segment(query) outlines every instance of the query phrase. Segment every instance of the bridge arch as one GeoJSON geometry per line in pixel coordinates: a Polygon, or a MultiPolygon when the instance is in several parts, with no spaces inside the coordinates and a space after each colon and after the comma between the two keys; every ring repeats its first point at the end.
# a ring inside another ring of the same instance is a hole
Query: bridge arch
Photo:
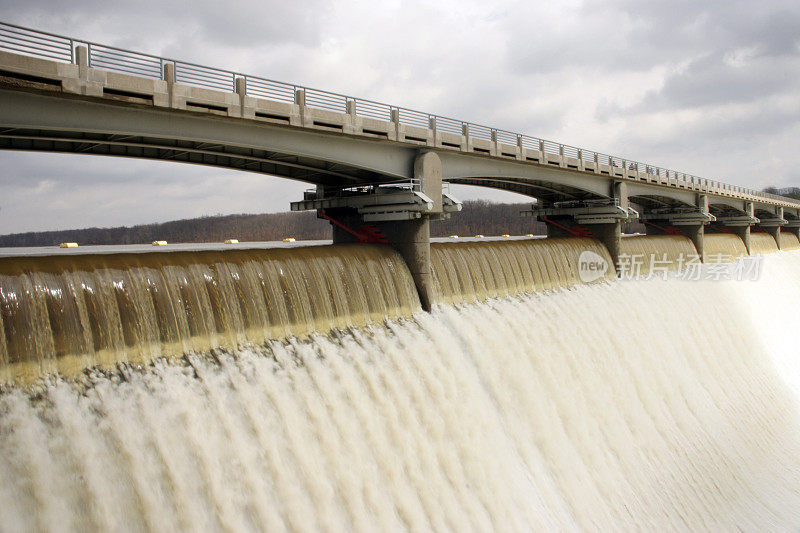
{"type": "Polygon", "coordinates": [[[746,204],[747,202],[739,199],[723,197],[715,197],[709,197],[709,211],[716,216],[720,217],[729,216],[739,216],[748,214],[746,204]]]}

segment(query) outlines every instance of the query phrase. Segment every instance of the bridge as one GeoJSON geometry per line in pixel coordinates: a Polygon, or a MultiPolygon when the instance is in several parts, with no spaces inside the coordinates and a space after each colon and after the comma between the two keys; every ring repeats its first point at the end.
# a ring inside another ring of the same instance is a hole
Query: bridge
{"type": "Polygon", "coordinates": [[[425,308],[431,305],[430,220],[460,211],[461,204],[444,191],[443,183],[466,184],[515,192],[535,199],[526,214],[546,223],[549,236],[595,236],[606,245],[613,259],[619,259],[621,223],[640,220],[646,224],[648,233],[683,233],[693,241],[701,258],[705,231],[739,234],[748,249],[752,227],[771,233],[780,248],[781,230],[800,234],[800,201],[522,134],[372,101],[52,34],[0,22],[0,148],[146,158],[224,167],[302,181],[315,186],[290,207],[294,210],[315,210],[333,223],[333,242],[381,241],[398,249],[408,264],[425,308]]]}

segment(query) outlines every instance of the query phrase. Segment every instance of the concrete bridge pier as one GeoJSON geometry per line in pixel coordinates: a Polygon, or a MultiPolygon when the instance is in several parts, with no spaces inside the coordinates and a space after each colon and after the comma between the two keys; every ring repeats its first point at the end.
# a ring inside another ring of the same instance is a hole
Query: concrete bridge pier
{"type": "Polygon", "coordinates": [[[748,254],[751,254],[751,227],[761,221],[754,216],[754,204],[751,202],[744,202],[744,214],[740,215],[726,216],[718,216],[716,221],[718,225],[724,227],[730,232],[735,234],[741,238],[745,245],[748,254]]]}
{"type": "Polygon", "coordinates": [[[323,215],[331,221],[333,244],[363,242],[384,243],[397,250],[407,265],[415,284],[422,308],[429,312],[435,300],[431,268],[430,245],[430,216],[424,216],[413,220],[369,222],[365,221],[362,216],[349,210],[333,210],[324,210],[323,215]]]}
{"type": "Polygon", "coordinates": [[[794,219],[790,220],[787,220],[787,224],[782,227],[782,231],[793,234],[800,240],[800,219],[794,219]]]}
{"type": "Polygon", "coordinates": [[[692,241],[697,251],[698,257],[701,261],[705,261],[704,244],[705,226],[717,219],[709,211],[709,204],[707,195],[698,194],[696,198],[696,207],[669,208],[652,210],[640,216],[645,225],[647,235],[685,235],[692,241]]]}
{"type": "Polygon", "coordinates": [[[389,184],[362,185],[357,187],[322,187],[306,192],[304,200],[290,204],[292,211],[316,210],[319,217],[327,219],[332,224],[332,239],[334,243],[378,243],[387,244],[399,252],[409,269],[418,292],[422,308],[429,312],[434,302],[434,291],[431,267],[430,242],[430,219],[435,218],[446,218],[453,212],[460,211],[461,203],[442,191],[442,167],[440,158],[435,152],[421,151],[415,155],[413,162],[413,180],[401,184],[395,180],[389,184]]]}
{"type": "Polygon", "coordinates": [[[789,223],[784,217],[783,207],[774,207],[774,216],[767,217],[763,216],[759,217],[760,222],[755,226],[770,234],[774,239],[777,245],[778,249],[781,249],[781,228],[789,223]]]}
{"type": "Polygon", "coordinates": [[[626,183],[619,181],[611,183],[608,198],[593,200],[556,202],[549,206],[542,206],[520,213],[524,216],[536,216],[537,220],[547,224],[547,237],[594,237],[605,245],[617,270],[619,269],[621,231],[622,223],[635,220],[639,214],[629,206],[626,183]]]}

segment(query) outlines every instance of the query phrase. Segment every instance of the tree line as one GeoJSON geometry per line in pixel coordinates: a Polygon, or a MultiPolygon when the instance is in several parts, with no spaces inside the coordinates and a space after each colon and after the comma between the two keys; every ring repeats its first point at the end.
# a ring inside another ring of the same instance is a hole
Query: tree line
{"type": "MultiPolygon", "coordinates": [[[[108,245],[141,244],[163,239],[173,243],[190,242],[196,243],[211,242],[221,242],[227,239],[237,239],[241,241],[275,241],[290,237],[299,240],[322,240],[331,238],[330,222],[318,218],[314,212],[283,212],[266,214],[241,214],[210,216],[151,224],[105,228],[88,228],[56,231],[34,232],[0,235],[0,247],[21,247],[56,246],[63,242],[76,242],[82,245],[108,245]]],[[[520,217],[520,211],[530,207],[529,203],[496,203],[484,200],[468,200],[463,202],[463,211],[454,214],[448,219],[431,221],[431,235],[435,237],[483,235],[487,236],[508,235],[546,235],[546,225],[529,217],[520,217]]],[[[800,199],[800,187],[781,188],[767,187],[763,191],[792,198],[800,199]]],[[[644,232],[644,226],[638,223],[624,224],[623,231],[630,233],[644,232]]]]}
{"type": "MultiPolygon", "coordinates": [[[[19,247],[56,246],[63,242],[76,242],[82,245],[105,245],[142,244],[163,239],[171,243],[190,242],[221,242],[227,239],[237,239],[241,241],[275,241],[290,237],[299,240],[318,240],[331,238],[330,222],[318,218],[314,212],[284,212],[267,214],[238,214],[185,219],[153,224],[104,228],[97,227],[68,230],[20,233],[0,236],[0,247],[19,247]]],[[[481,234],[486,236],[508,234],[512,235],[545,234],[545,226],[529,217],[520,217],[519,212],[531,204],[496,203],[480,200],[464,201],[462,211],[445,220],[431,222],[431,232],[433,236],[447,236],[452,235],[469,236],[481,234]]]]}

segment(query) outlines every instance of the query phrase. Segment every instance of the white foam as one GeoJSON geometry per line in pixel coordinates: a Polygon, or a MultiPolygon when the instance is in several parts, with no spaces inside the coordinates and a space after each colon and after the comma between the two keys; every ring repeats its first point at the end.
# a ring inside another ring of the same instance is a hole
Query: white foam
{"type": "Polygon", "coordinates": [[[84,393],[64,381],[51,384],[36,398],[15,389],[0,396],[0,522],[7,530],[54,529],[271,530],[609,530],[796,530],[800,524],[800,334],[800,253],[768,256],[760,282],[639,281],[579,287],[571,290],[471,306],[438,308],[434,314],[342,336],[221,355],[221,365],[191,356],[193,367],[161,364],[121,382],[102,378],[84,393]]]}

